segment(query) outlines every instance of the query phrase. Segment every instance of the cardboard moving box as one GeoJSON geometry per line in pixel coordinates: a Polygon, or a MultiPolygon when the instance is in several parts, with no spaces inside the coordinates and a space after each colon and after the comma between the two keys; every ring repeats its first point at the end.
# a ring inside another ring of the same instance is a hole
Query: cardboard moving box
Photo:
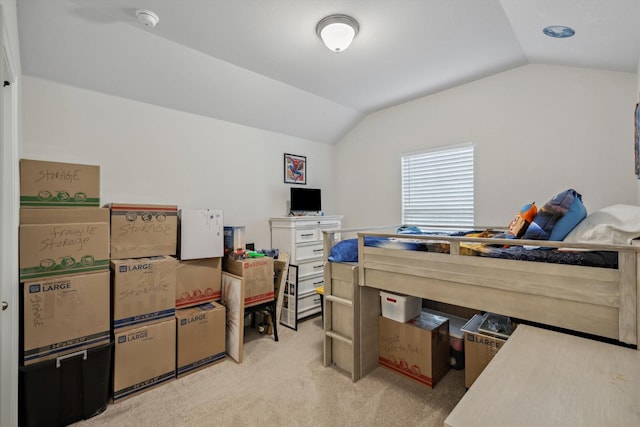
{"type": "Polygon", "coordinates": [[[405,324],[382,316],[379,317],[379,364],[384,367],[431,388],[445,375],[449,367],[449,324],[447,318],[424,312],[405,324]]]}
{"type": "Polygon", "coordinates": [[[21,159],[20,164],[20,206],[25,207],[100,207],[100,166],[21,159]]]}
{"type": "Polygon", "coordinates": [[[111,218],[111,259],[121,259],[168,255],[176,255],[178,227],[177,205],[117,204],[110,204],[111,218]]]}
{"type": "Polygon", "coordinates": [[[226,351],[226,307],[220,304],[207,303],[200,306],[177,310],[176,315],[177,344],[176,353],[178,378],[209,366],[224,360],[226,351]]]}
{"type": "Polygon", "coordinates": [[[502,338],[482,333],[477,330],[490,312],[484,315],[474,315],[461,329],[464,333],[465,385],[466,389],[471,386],[497,353],[506,341],[506,338],[502,338]]]}
{"type": "Polygon", "coordinates": [[[237,276],[244,278],[245,284],[245,307],[253,306],[274,300],[274,267],[273,258],[268,257],[252,258],[235,260],[225,257],[223,260],[223,270],[237,276]]]}
{"type": "Polygon", "coordinates": [[[116,260],[111,261],[112,270],[113,308],[113,327],[116,332],[129,328],[140,326],[145,323],[156,323],[175,317],[176,271],[177,259],[166,256],[134,259],[116,260]]]}
{"type": "Polygon", "coordinates": [[[26,282],[23,289],[23,336],[24,366],[38,362],[59,357],[110,342],[110,281],[108,272],[82,275],[78,275],[26,282]]]}
{"type": "Polygon", "coordinates": [[[140,327],[121,332],[115,333],[115,340],[113,378],[112,386],[114,403],[118,402],[172,380],[175,378],[176,358],[176,326],[175,317],[160,323],[140,327]]]}
{"type": "Polygon", "coordinates": [[[70,208],[68,209],[20,209],[19,246],[19,265],[21,281],[76,274],[83,274],[109,270],[109,210],[101,208],[70,208]]]}
{"type": "Polygon", "coordinates": [[[221,274],[222,258],[207,258],[209,259],[187,260],[188,261],[180,260],[177,265],[176,276],[176,308],[184,308],[201,304],[221,299],[221,274]]]}

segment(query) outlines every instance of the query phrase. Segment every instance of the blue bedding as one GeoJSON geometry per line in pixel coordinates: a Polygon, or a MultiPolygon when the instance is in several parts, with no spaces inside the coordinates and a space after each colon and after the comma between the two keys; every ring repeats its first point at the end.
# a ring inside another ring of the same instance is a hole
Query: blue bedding
{"type": "MultiPolygon", "coordinates": [[[[506,248],[502,246],[480,245],[476,250],[464,250],[464,255],[539,262],[587,266],[607,268],[618,268],[618,256],[616,251],[572,251],[543,248],[530,248],[519,246],[513,246],[506,248]]],[[[447,242],[418,240],[414,241],[408,240],[403,235],[403,239],[365,236],[365,246],[443,253],[449,253],[449,246],[447,242]]],[[[329,262],[358,262],[358,240],[354,238],[341,241],[334,245],[328,257],[329,262]]],[[[451,234],[451,236],[459,236],[468,234],[468,232],[451,234]]]]}

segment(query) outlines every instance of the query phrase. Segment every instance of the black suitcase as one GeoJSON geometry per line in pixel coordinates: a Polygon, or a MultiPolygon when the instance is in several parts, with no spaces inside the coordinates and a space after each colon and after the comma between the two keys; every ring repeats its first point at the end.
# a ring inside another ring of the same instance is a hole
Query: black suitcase
{"type": "Polygon", "coordinates": [[[19,421],[21,427],[54,427],[65,426],[83,419],[92,417],[104,411],[110,399],[109,392],[113,342],[78,352],[19,368],[19,421]]]}

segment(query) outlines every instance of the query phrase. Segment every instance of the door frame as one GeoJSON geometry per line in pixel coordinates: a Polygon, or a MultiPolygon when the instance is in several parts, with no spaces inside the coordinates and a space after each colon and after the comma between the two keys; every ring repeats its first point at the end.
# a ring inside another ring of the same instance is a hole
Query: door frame
{"type": "Polygon", "coordinates": [[[0,37],[1,41],[0,60],[1,87],[0,94],[0,150],[1,154],[0,163],[0,300],[8,302],[8,308],[0,311],[0,426],[18,426],[18,373],[19,359],[18,355],[19,313],[18,239],[19,211],[19,167],[18,104],[19,94],[14,52],[12,51],[9,41],[5,12],[0,4],[0,37]]]}

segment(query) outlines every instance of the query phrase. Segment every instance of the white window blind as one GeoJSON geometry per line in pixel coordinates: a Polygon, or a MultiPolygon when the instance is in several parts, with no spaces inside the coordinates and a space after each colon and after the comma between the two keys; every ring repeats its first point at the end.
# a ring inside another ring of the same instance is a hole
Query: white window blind
{"type": "Polygon", "coordinates": [[[404,224],[413,225],[466,226],[474,226],[474,148],[472,143],[453,147],[449,147],[418,153],[403,155],[401,159],[402,165],[402,220],[404,224]]]}

